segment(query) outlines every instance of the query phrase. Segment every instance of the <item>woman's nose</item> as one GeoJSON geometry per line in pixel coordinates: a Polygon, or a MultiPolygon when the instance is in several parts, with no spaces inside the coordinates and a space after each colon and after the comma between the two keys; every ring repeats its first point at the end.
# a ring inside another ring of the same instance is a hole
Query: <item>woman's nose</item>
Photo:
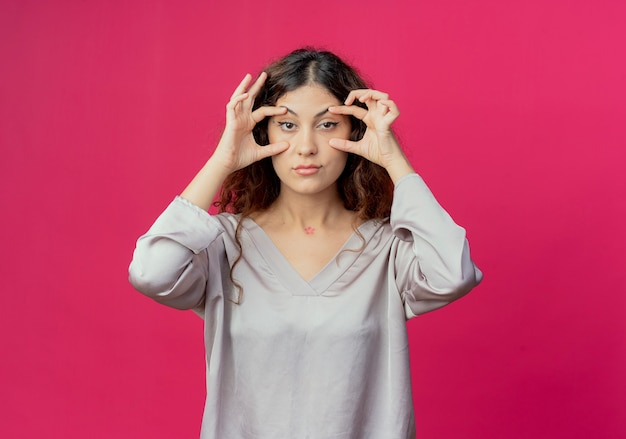
{"type": "Polygon", "coordinates": [[[313,133],[309,130],[303,130],[298,134],[300,134],[296,140],[296,150],[299,155],[312,155],[316,154],[317,150],[316,142],[313,133]]]}

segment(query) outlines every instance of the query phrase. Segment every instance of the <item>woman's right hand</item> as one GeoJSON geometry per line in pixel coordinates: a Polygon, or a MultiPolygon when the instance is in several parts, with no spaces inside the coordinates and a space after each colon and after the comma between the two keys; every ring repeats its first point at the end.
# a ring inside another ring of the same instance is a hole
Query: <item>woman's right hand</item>
{"type": "Polygon", "coordinates": [[[286,142],[281,142],[264,146],[258,145],[253,136],[252,131],[256,124],[265,118],[286,113],[286,108],[274,107],[261,107],[252,111],[254,101],[266,79],[267,73],[262,73],[256,81],[250,87],[251,75],[247,75],[235,90],[226,108],[226,126],[214,153],[181,194],[182,197],[205,210],[209,209],[213,200],[224,180],[229,174],[266,157],[278,154],[286,150],[290,145],[286,142]]]}
{"type": "Polygon", "coordinates": [[[290,146],[287,142],[280,142],[263,146],[258,145],[253,136],[252,131],[256,124],[265,118],[286,113],[286,108],[265,106],[251,111],[255,100],[268,75],[264,71],[250,87],[252,78],[250,74],[246,75],[234,92],[226,107],[226,124],[224,132],[213,155],[212,159],[219,161],[229,173],[238,170],[264,158],[283,152],[290,146]]]}

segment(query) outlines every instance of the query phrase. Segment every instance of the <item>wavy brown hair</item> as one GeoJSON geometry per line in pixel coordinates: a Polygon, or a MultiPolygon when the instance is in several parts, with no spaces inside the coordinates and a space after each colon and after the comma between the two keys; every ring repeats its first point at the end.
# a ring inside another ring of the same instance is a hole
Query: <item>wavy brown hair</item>
{"type": "MultiPolygon", "coordinates": [[[[354,69],[333,53],[309,48],[302,48],[294,51],[266,67],[267,78],[254,103],[253,110],[263,106],[274,106],[280,97],[303,86],[310,85],[322,86],[341,102],[345,101],[351,91],[357,89],[370,88],[354,69]]],[[[338,191],[346,209],[356,212],[356,219],[363,221],[374,219],[385,219],[389,217],[393,195],[393,183],[385,169],[360,156],[349,153],[346,165],[337,182],[338,191]]],[[[230,174],[224,181],[218,200],[214,204],[218,207],[220,212],[228,212],[240,215],[235,237],[241,251],[239,236],[242,219],[256,212],[265,210],[276,200],[280,192],[280,180],[275,172],[270,158],[266,158],[230,174]]],[[[269,145],[268,132],[268,120],[266,119],[257,124],[253,131],[255,139],[259,145],[269,145]]],[[[353,141],[360,141],[367,127],[360,119],[350,116],[352,130],[349,139],[353,141]]],[[[231,278],[241,293],[241,287],[232,278],[232,270],[241,257],[241,252],[231,269],[231,278]]],[[[353,104],[365,108],[364,104],[357,101],[353,104]]],[[[353,226],[356,231],[356,221],[353,226]]]]}

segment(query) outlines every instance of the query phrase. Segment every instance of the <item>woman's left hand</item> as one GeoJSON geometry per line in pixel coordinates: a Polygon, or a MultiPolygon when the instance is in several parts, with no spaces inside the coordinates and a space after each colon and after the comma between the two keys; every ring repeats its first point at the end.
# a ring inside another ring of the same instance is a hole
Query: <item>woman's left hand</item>
{"type": "Polygon", "coordinates": [[[364,89],[351,91],[343,105],[328,108],[331,113],[353,116],[363,121],[367,128],[361,140],[355,141],[333,138],[329,143],[334,148],[359,155],[383,167],[387,170],[394,181],[403,175],[414,172],[391,130],[391,125],[400,114],[396,105],[387,94],[376,90],[364,89]],[[367,109],[351,104],[358,100],[366,105],[367,109]]]}

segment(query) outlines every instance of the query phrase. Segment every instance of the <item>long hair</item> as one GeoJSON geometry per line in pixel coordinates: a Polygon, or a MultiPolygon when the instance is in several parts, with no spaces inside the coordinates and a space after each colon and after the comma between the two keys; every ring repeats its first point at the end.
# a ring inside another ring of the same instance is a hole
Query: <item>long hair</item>
{"type": "MultiPolygon", "coordinates": [[[[369,88],[354,69],[333,53],[309,48],[302,48],[294,51],[266,67],[267,78],[254,103],[253,110],[263,106],[274,106],[280,97],[303,86],[316,85],[323,87],[343,103],[352,90],[369,88]]],[[[393,183],[385,169],[360,156],[349,153],[346,165],[337,182],[338,191],[346,209],[356,212],[356,217],[362,221],[387,218],[390,214],[393,192],[393,183]]],[[[280,180],[275,172],[270,158],[266,158],[230,174],[224,181],[218,200],[214,203],[220,212],[228,212],[241,215],[236,230],[236,240],[241,250],[239,235],[242,219],[256,212],[267,209],[277,198],[280,192],[280,180]]],[[[268,122],[267,118],[255,126],[253,134],[256,141],[261,146],[269,144],[268,131],[268,122]]],[[[350,141],[359,141],[365,133],[366,127],[362,121],[350,115],[351,125],[350,141]]],[[[232,270],[241,257],[241,252],[230,271],[232,280],[232,270]]],[[[365,108],[364,104],[357,101],[353,104],[365,108]]]]}
{"type": "MultiPolygon", "coordinates": [[[[268,76],[254,103],[253,110],[263,106],[274,106],[280,97],[305,85],[319,85],[326,89],[342,103],[351,91],[368,87],[355,70],[331,52],[305,48],[296,50],[268,66],[265,70],[268,76]]],[[[393,184],[387,172],[381,167],[359,156],[350,153],[344,170],[338,180],[338,189],[345,208],[356,212],[359,219],[366,220],[377,218],[382,219],[389,216],[392,199],[393,184]]],[[[271,158],[266,158],[230,174],[225,180],[218,200],[215,204],[221,213],[225,211],[246,216],[268,208],[278,197],[280,190],[280,181],[273,168],[271,158]]],[[[268,120],[266,119],[257,124],[253,131],[255,139],[259,145],[268,145],[268,120]]],[[[365,125],[361,120],[350,116],[352,128],[350,140],[357,141],[361,139],[366,129],[365,125]]],[[[357,100],[356,105],[365,106],[357,100]]]]}

